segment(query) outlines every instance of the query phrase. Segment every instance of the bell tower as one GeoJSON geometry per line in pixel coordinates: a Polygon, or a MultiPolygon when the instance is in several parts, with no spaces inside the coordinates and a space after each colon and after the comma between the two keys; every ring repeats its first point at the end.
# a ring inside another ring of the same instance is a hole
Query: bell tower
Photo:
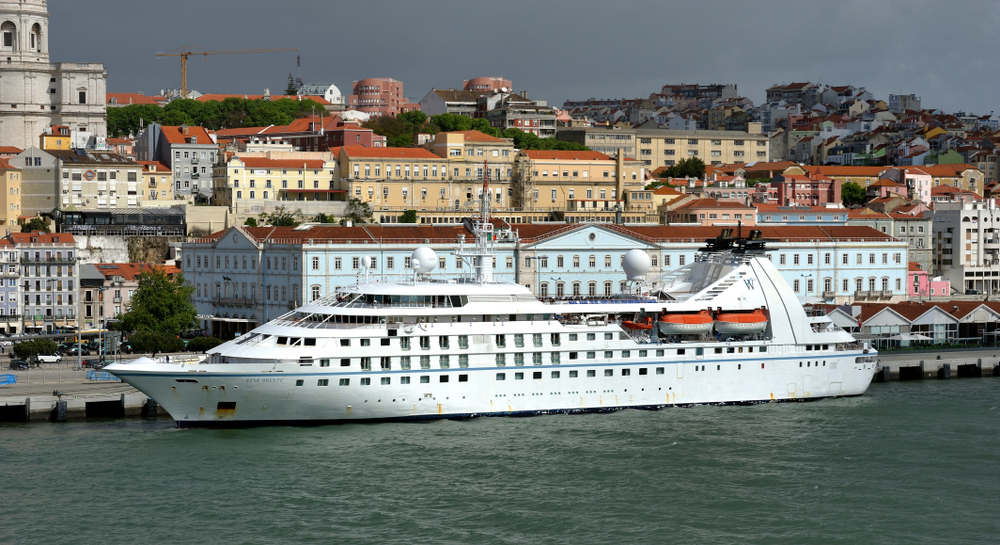
{"type": "Polygon", "coordinates": [[[48,34],[48,16],[46,0],[0,0],[0,63],[29,63],[34,62],[49,63],[48,34]]]}

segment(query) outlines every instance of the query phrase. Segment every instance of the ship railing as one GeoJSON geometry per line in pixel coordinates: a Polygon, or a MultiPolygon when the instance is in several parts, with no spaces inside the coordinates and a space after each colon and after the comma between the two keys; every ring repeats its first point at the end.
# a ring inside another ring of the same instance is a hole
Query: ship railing
{"type": "Polygon", "coordinates": [[[603,304],[616,304],[647,303],[654,304],[658,302],[656,298],[633,296],[606,296],[602,297],[598,296],[593,297],[577,296],[572,297],[543,297],[538,299],[545,304],[580,304],[584,305],[603,304]]]}
{"type": "Polygon", "coordinates": [[[296,327],[306,329],[340,329],[345,330],[366,329],[377,330],[386,328],[384,323],[376,324],[352,323],[320,322],[293,320],[283,320],[279,319],[271,322],[272,325],[281,326],[296,327]]]}
{"type": "Polygon", "coordinates": [[[444,301],[434,302],[407,302],[379,303],[369,303],[356,301],[335,303],[329,306],[337,308],[360,309],[368,309],[377,310],[389,308],[452,308],[450,301],[446,298],[444,301]]]}
{"type": "Polygon", "coordinates": [[[853,341],[855,342],[843,343],[837,343],[835,347],[835,351],[851,351],[858,350],[862,348],[862,343],[859,341],[853,341]]]}
{"type": "Polygon", "coordinates": [[[157,356],[153,358],[155,362],[162,363],[193,364],[200,363],[207,358],[203,355],[192,354],[188,355],[171,355],[157,356]]]}

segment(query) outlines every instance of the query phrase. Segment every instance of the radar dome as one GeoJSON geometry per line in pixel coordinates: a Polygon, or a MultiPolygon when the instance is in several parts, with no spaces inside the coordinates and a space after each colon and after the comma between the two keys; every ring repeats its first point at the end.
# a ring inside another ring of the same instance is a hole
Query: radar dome
{"type": "Polygon", "coordinates": [[[365,268],[369,268],[371,265],[371,260],[370,256],[363,256],[361,259],[361,265],[365,268]]]}
{"type": "Polygon", "coordinates": [[[436,268],[438,260],[435,252],[430,247],[420,247],[413,252],[411,256],[411,265],[416,272],[425,274],[431,272],[436,268]]]}
{"type": "Polygon", "coordinates": [[[643,280],[651,266],[650,258],[646,252],[636,249],[627,251],[622,260],[622,267],[626,275],[629,280],[643,280]]]}

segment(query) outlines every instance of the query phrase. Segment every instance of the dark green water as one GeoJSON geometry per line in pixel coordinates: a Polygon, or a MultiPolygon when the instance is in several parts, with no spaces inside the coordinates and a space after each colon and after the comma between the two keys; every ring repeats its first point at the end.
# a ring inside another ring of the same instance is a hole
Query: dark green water
{"type": "Polygon", "coordinates": [[[174,429],[172,422],[131,420],[80,424],[3,425],[0,429],[0,543],[604,543],[1000,543],[1000,380],[987,378],[874,385],[864,397],[813,403],[617,412],[613,414],[479,419],[463,421],[215,431],[174,429]]]}

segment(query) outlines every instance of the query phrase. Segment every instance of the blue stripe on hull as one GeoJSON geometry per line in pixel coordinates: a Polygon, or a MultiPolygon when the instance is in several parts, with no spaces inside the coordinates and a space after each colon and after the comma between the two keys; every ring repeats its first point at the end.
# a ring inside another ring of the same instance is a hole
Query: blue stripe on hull
{"type": "Polygon", "coordinates": [[[637,406],[560,409],[529,411],[501,411],[493,412],[420,415],[401,417],[362,419],[294,420],[248,420],[198,421],[184,420],[176,421],[177,427],[188,429],[200,428],[225,429],[271,426],[317,426],[356,423],[402,422],[429,421],[447,419],[453,420],[483,417],[527,417],[543,415],[568,414],[607,413],[623,410],[642,410],[655,411],[673,407],[692,407],[701,405],[718,406],[746,406],[760,404],[786,402],[808,402],[841,397],[856,397],[863,394],[829,396],[791,399],[696,403],[641,405],[637,406]]]}

